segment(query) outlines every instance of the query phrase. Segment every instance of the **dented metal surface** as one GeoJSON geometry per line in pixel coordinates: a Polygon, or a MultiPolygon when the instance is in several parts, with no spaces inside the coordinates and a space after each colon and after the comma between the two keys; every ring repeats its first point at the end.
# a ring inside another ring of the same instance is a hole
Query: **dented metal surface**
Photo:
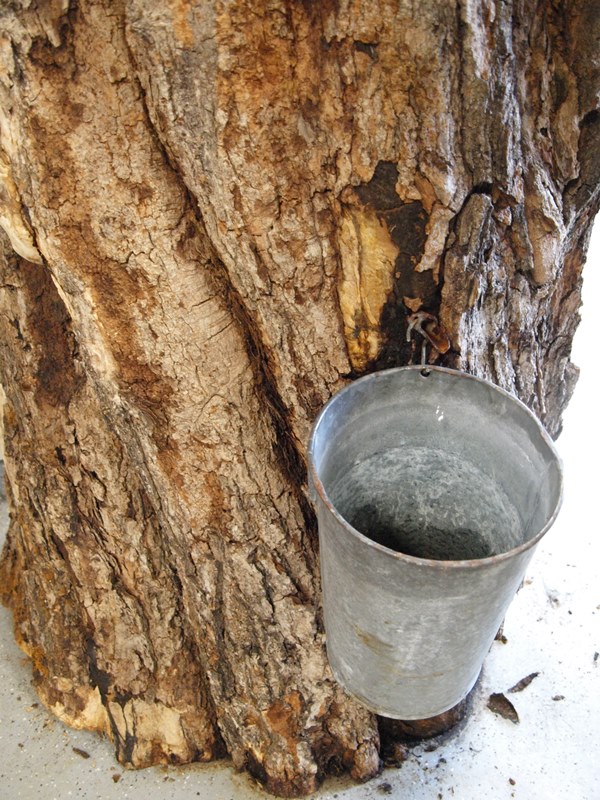
{"type": "Polygon", "coordinates": [[[483,380],[442,368],[405,367],[376,373],[354,382],[328,402],[316,421],[309,447],[309,480],[319,522],[324,611],[328,653],[333,672],[345,688],[378,714],[398,719],[422,719],[440,714],[460,701],[474,685],[487,652],[537,545],[556,517],[562,496],[562,467],[551,440],[532,413],[515,397],[483,380]]]}

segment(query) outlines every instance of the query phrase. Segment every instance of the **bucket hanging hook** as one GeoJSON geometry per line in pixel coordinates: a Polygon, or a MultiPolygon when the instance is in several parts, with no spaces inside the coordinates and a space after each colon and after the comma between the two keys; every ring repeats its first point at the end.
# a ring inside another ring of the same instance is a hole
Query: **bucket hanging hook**
{"type": "Polygon", "coordinates": [[[425,311],[417,311],[408,317],[408,325],[406,333],[406,341],[410,342],[413,335],[413,331],[417,331],[421,335],[423,339],[421,350],[421,366],[426,366],[426,347],[427,341],[438,354],[445,354],[450,348],[450,342],[449,338],[435,315],[425,311]]]}

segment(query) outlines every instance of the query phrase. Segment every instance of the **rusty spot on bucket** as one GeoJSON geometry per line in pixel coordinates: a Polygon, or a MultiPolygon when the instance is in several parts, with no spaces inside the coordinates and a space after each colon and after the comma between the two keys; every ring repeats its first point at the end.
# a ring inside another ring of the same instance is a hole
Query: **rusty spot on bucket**
{"type": "Polygon", "coordinates": [[[388,653],[394,650],[394,645],[391,644],[380,639],[371,633],[360,630],[357,626],[354,626],[355,633],[364,644],[376,653],[388,653]]]}

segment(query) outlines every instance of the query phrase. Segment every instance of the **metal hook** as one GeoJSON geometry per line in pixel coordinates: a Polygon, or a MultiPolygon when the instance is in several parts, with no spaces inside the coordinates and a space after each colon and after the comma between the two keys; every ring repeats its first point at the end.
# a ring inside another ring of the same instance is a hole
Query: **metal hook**
{"type": "Polygon", "coordinates": [[[445,332],[434,315],[425,311],[417,311],[408,317],[408,325],[406,333],[406,341],[411,342],[413,331],[417,331],[423,338],[421,350],[421,365],[424,366],[426,362],[426,346],[428,342],[437,353],[446,353],[450,347],[450,342],[445,332]]]}
{"type": "Polygon", "coordinates": [[[414,331],[417,331],[422,336],[421,357],[421,365],[425,367],[426,361],[426,353],[427,341],[433,344],[427,333],[423,328],[424,322],[428,321],[435,320],[435,317],[427,312],[419,311],[408,317],[408,325],[406,333],[406,341],[410,343],[414,331]]]}

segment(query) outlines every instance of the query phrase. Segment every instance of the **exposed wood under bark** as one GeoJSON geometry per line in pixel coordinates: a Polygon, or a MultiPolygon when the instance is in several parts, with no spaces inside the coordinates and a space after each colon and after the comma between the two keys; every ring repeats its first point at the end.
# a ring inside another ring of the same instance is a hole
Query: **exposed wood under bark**
{"type": "Polygon", "coordinates": [[[0,11],[4,33],[0,43],[0,223],[5,229],[0,328],[7,470],[13,520],[2,564],[3,594],[14,610],[18,640],[33,659],[39,696],[64,720],[112,735],[120,761],[133,765],[215,758],[226,751],[275,793],[310,793],[326,773],[348,769],[357,780],[377,774],[380,742],[377,719],[334,684],[324,656],[315,526],[305,491],[305,445],[311,421],[329,395],[362,373],[419,359],[417,345],[405,341],[409,315],[420,310],[434,315],[451,346],[439,362],[487,377],[519,395],[556,435],[577,372],[568,359],[580,301],[580,275],[591,223],[599,203],[598,15],[593,3],[420,3],[417,15],[410,2],[231,2],[153,4],[126,2],[14,3],[0,11]]]}

